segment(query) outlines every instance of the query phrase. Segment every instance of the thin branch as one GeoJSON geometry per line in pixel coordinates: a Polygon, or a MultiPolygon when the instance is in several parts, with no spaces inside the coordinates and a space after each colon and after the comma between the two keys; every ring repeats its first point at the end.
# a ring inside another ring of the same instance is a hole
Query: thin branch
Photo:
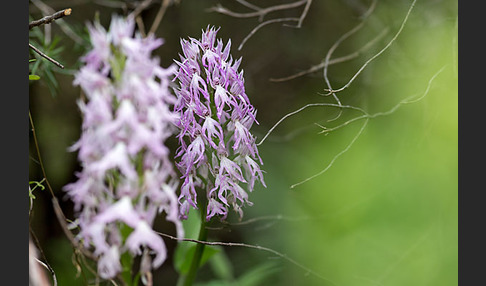
{"type": "MultiPolygon", "coordinates": [[[[49,270],[48,265],[43,263],[37,258],[38,254],[38,250],[34,244],[31,238],[29,238],[29,285],[38,286],[46,286],[50,285],[50,284],[44,270],[37,264],[41,264],[49,270]]],[[[58,284],[57,283],[57,279],[53,279],[54,283],[58,284]]]]}
{"type": "Polygon", "coordinates": [[[239,3],[244,6],[253,10],[261,10],[262,8],[248,2],[244,0],[235,0],[239,3]]]}
{"type": "MultiPolygon", "coordinates": [[[[337,49],[342,42],[358,31],[364,26],[366,18],[364,20],[359,23],[359,24],[343,35],[333,44],[327,53],[325,58],[324,61],[324,71],[323,69],[324,78],[329,89],[332,90],[332,88],[330,82],[328,78],[327,73],[328,68],[330,59],[335,50],[337,49]]],[[[376,4],[376,0],[374,0],[368,10],[369,12],[365,13],[365,15],[370,15],[376,4]]]]}
{"type": "MultiPolygon", "coordinates": [[[[29,241],[29,261],[31,258],[35,258],[35,261],[39,263],[49,271],[52,276],[53,284],[55,286],[57,286],[57,279],[55,273],[53,269],[47,262],[47,258],[46,258],[45,254],[40,246],[39,240],[32,230],[30,229],[30,225],[29,226],[29,232],[30,236],[29,241]],[[42,262],[42,261],[38,259],[38,253],[46,262],[42,262]],[[31,249],[32,251],[34,253],[31,253],[31,249]]],[[[33,276],[43,276],[41,277],[33,277],[35,280],[40,279],[47,279],[43,274],[39,273],[33,276]]],[[[39,284],[39,286],[48,285],[46,280],[44,285],[44,283],[39,284]]],[[[33,267],[36,268],[38,272],[39,271],[39,267],[33,267]]],[[[42,281],[38,281],[36,282],[40,282],[42,281]]],[[[29,219],[29,225],[30,221],[29,219]]],[[[29,275],[30,277],[30,272],[29,275]]]]}
{"type": "Polygon", "coordinates": [[[50,271],[51,274],[53,279],[53,286],[57,286],[58,285],[57,283],[57,279],[55,273],[51,267],[45,263],[40,260],[36,258],[34,259],[45,268],[50,271]]]}
{"type": "Polygon", "coordinates": [[[39,145],[37,139],[36,133],[34,125],[30,111],[29,112],[29,120],[31,125],[31,129],[35,147],[39,163],[42,173],[49,191],[52,197],[55,197],[52,189],[46,175],[45,170],[42,159],[40,154],[39,145]]]}
{"type": "Polygon", "coordinates": [[[59,205],[58,201],[48,180],[46,174],[43,162],[41,156],[38,143],[34,125],[30,111],[29,112],[29,118],[35,147],[41,171],[46,183],[46,185],[51,195],[52,199],[53,207],[57,218],[61,226],[69,241],[70,241],[74,248],[79,249],[83,255],[97,262],[97,258],[90,252],[81,246],[79,244],[74,237],[74,235],[70,232],[66,222],[66,218],[59,205]]]}
{"type": "MultiPolygon", "coordinates": [[[[374,38],[365,45],[358,50],[348,55],[332,59],[329,60],[328,65],[332,65],[348,61],[356,58],[369,48],[388,33],[389,29],[387,27],[374,38]]],[[[325,67],[325,62],[324,60],[319,64],[313,66],[307,70],[296,73],[285,77],[277,78],[270,78],[269,81],[276,82],[281,82],[297,78],[302,76],[308,74],[315,72],[325,67]]]]}
{"type": "Polygon", "coordinates": [[[271,215],[258,217],[239,222],[232,222],[234,223],[225,222],[229,225],[234,226],[239,226],[252,224],[256,222],[272,220],[276,220],[294,222],[298,222],[310,220],[315,219],[314,217],[307,217],[309,216],[304,217],[286,216],[279,214],[275,215],[271,215]]]}
{"type": "Polygon", "coordinates": [[[286,255],[279,252],[270,248],[265,247],[257,245],[252,245],[243,243],[223,242],[215,242],[203,241],[194,239],[184,238],[180,239],[176,237],[164,233],[156,232],[160,235],[167,238],[178,241],[184,241],[207,245],[213,245],[233,247],[242,247],[255,249],[263,251],[269,252],[289,262],[302,269],[307,273],[315,276],[334,285],[336,285],[334,282],[324,277],[291,258],[286,255]]]}
{"type": "Polygon", "coordinates": [[[134,3],[129,2],[125,1],[106,0],[105,0],[93,0],[93,4],[94,3],[98,5],[111,8],[115,8],[124,10],[124,11],[131,7],[134,3]]]}
{"type": "Polygon", "coordinates": [[[400,28],[399,29],[392,39],[389,41],[385,47],[372,57],[366,61],[363,65],[344,86],[340,88],[335,90],[331,89],[327,90],[330,94],[339,92],[347,88],[357,77],[364,69],[368,64],[379,56],[391,46],[392,44],[398,37],[401,33],[406,23],[407,22],[412,10],[414,7],[417,0],[413,0],[412,4],[407,12],[405,17],[401,24],[400,28]]]}
{"type": "MultiPolygon", "coordinates": [[[[57,21],[59,24],[60,29],[69,37],[75,42],[79,44],[84,44],[84,40],[79,36],[71,29],[69,25],[66,24],[64,19],[58,19],[57,21]]],[[[35,6],[41,10],[43,14],[54,14],[55,10],[41,1],[42,0],[30,0],[35,6]]]]}
{"type": "Polygon", "coordinates": [[[137,6],[130,14],[131,15],[134,17],[135,17],[141,13],[144,10],[151,4],[153,0],[145,0],[137,6]]]}
{"type": "Polygon", "coordinates": [[[444,70],[445,66],[444,66],[431,77],[424,92],[421,96],[417,97],[416,94],[402,100],[394,106],[388,111],[371,114],[364,112],[364,115],[349,120],[342,124],[337,127],[330,129],[323,127],[324,130],[321,133],[333,131],[350,123],[361,119],[365,119],[365,121],[361,128],[348,145],[332,159],[330,163],[322,170],[314,175],[311,176],[302,181],[292,185],[290,188],[292,189],[319,176],[323,174],[332,166],[336,159],[349,150],[350,148],[361,134],[366,126],[370,119],[391,114],[397,110],[401,106],[405,104],[413,103],[417,102],[421,100],[429,93],[432,83],[439,74],[444,70]]]}
{"type": "MultiPolygon", "coordinates": [[[[30,111],[29,112],[29,119],[31,127],[32,134],[38,158],[38,160],[44,179],[46,183],[46,185],[52,197],[55,198],[54,193],[51,187],[46,175],[45,170],[42,159],[40,154],[39,147],[36,134],[35,129],[30,111]]],[[[37,245],[37,249],[40,253],[45,261],[47,261],[47,260],[42,250],[39,246],[39,243],[36,236],[35,235],[30,229],[30,213],[29,215],[29,228],[31,236],[31,238],[35,239],[37,245]]],[[[47,267],[51,273],[52,274],[55,285],[57,285],[57,279],[55,275],[54,271],[46,262],[47,267]]]]}
{"type": "Polygon", "coordinates": [[[366,114],[352,118],[348,120],[341,124],[331,128],[320,125],[316,123],[316,125],[323,129],[322,130],[317,134],[329,133],[336,130],[346,126],[356,121],[363,119],[371,118],[372,116],[367,113],[366,114]]]}
{"type": "Polygon", "coordinates": [[[438,75],[444,70],[446,66],[444,66],[436,72],[429,80],[426,88],[424,92],[419,96],[413,95],[404,99],[394,106],[389,110],[384,112],[378,112],[374,114],[370,114],[369,117],[372,118],[388,115],[394,112],[401,106],[405,104],[408,104],[415,103],[423,99],[429,92],[433,82],[438,75]]]}
{"type": "MultiPolygon", "coordinates": [[[[302,127],[298,127],[287,133],[283,135],[274,135],[266,139],[267,141],[274,142],[279,142],[281,143],[290,141],[297,137],[306,132],[308,132],[312,129],[315,129],[315,123],[311,124],[307,124],[302,127]]],[[[253,133],[258,137],[259,137],[257,133],[253,133]]]]}
{"type": "Polygon", "coordinates": [[[312,103],[304,106],[300,108],[299,109],[289,113],[284,116],[276,123],[270,129],[260,141],[260,142],[256,144],[258,146],[262,144],[266,139],[274,130],[275,128],[288,118],[310,107],[331,107],[338,108],[342,109],[342,108],[354,110],[367,114],[364,110],[358,107],[347,105],[341,105],[329,103],[312,103]]]}
{"type": "Polygon", "coordinates": [[[29,30],[33,28],[34,27],[39,26],[45,24],[49,24],[55,20],[62,18],[62,17],[70,15],[72,10],[71,8],[67,8],[67,9],[62,10],[55,13],[51,15],[47,16],[44,17],[38,20],[33,21],[29,23],[29,30]]]}
{"type": "Polygon", "coordinates": [[[300,28],[309,10],[312,0],[304,0],[262,8],[252,4],[244,0],[235,0],[242,5],[255,11],[251,12],[245,13],[240,13],[232,11],[219,4],[206,10],[210,12],[215,12],[227,15],[232,17],[239,18],[247,18],[258,17],[261,23],[252,30],[243,40],[239,46],[237,50],[241,50],[243,46],[246,42],[252,36],[262,27],[272,23],[294,21],[298,23],[294,26],[286,25],[291,27],[300,28]],[[280,18],[273,19],[263,22],[263,18],[268,14],[272,12],[292,9],[303,5],[306,4],[299,18],[294,17],[280,18]]]}
{"type": "Polygon", "coordinates": [[[61,68],[62,69],[64,69],[64,67],[63,65],[59,63],[55,60],[48,56],[38,49],[31,44],[29,42],[29,47],[41,56],[53,63],[57,66],[61,68]]]}
{"type": "MultiPolygon", "coordinates": [[[[77,7],[92,3],[92,2],[96,2],[96,0],[68,0],[70,1],[62,0],[49,0],[49,5],[55,10],[59,10],[63,9],[66,5],[68,2],[70,7],[77,7]]],[[[30,13],[44,13],[44,9],[42,9],[36,5],[31,6],[29,2],[29,14],[30,13]]],[[[28,1],[33,3],[37,0],[30,0],[28,1]]],[[[53,13],[49,13],[47,14],[51,14],[53,13]]]]}
{"type": "Polygon", "coordinates": [[[145,28],[142,17],[140,15],[141,12],[147,8],[152,4],[153,0],[145,0],[138,5],[135,8],[128,16],[134,18],[139,29],[140,34],[141,32],[142,37],[146,37],[145,28]]]}
{"type": "MultiPolygon", "coordinates": [[[[359,24],[349,31],[340,37],[331,47],[326,55],[324,62],[323,76],[327,86],[328,86],[328,90],[332,90],[331,84],[328,75],[328,71],[329,61],[333,53],[339,46],[342,42],[358,31],[364,26],[366,18],[364,18],[359,24]]],[[[376,4],[376,0],[374,0],[365,15],[371,15],[371,11],[373,11],[376,4]]],[[[341,104],[340,100],[334,92],[329,92],[340,106],[341,104]]],[[[337,120],[342,114],[342,108],[335,118],[330,119],[329,121],[337,120]]]]}
{"type": "Polygon", "coordinates": [[[274,19],[263,22],[255,27],[242,41],[238,48],[238,50],[241,50],[243,46],[249,38],[255,34],[260,28],[269,24],[280,22],[297,21],[298,23],[299,19],[300,18],[277,18],[279,19],[274,19]]]}
{"type": "Polygon", "coordinates": [[[52,200],[54,211],[63,231],[73,246],[75,248],[80,250],[82,254],[91,259],[94,261],[97,261],[97,259],[94,255],[79,244],[76,240],[73,234],[69,230],[68,226],[66,222],[66,218],[64,215],[56,197],[53,197],[52,200]]]}
{"type": "Polygon", "coordinates": [[[304,20],[307,14],[309,9],[312,2],[312,0],[308,0],[306,6],[305,5],[304,10],[301,15],[299,19],[299,21],[297,27],[298,28],[300,28],[301,27],[304,20]]]}
{"type": "Polygon", "coordinates": [[[136,23],[138,27],[138,29],[143,38],[147,37],[146,36],[145,30],[145,26],[142,18],[140,15],[137,15],[135,18],[136,23]]]}
{"type": "Polygon", "coordinates": [[[209,12],[216,12],[230,16],[238,18],[246,18],[259,17],[260,21],[262,21],[264,16],[269,13],[281,10],[285,10],[298,7],[308,2],[310,0],[303,0],[297,1],[292,3],[277,5],[265,8],[262,8],[254,12],[242,13],[234,12],[218,4],[217,6],[208,9],[209,12]]]}
{"type": "Polygon", "coordinates": [[[365,121],[361,128],[346,147],[334,157],[328,165],[321,171],[309,177],[304,180],[290,186],[291,190],[292,189],[300,185],[321,175],[327,171],[339,157],[349,150],[350,148],[362,133],[369,120],[377,117],[391,114],[396,111],[399,107],[403,105],[417,102],[421,100],[429,93],[432,83],[435,79],[445,68],[445,65],[431,77],[424,92],[418,97],[413,95],[402,100],[390,109],[387,111],[370,114],[363,109],[358,107],[345,105],[325,103],[318,103],[308,104],[302,107],[297,110],[287,114],[284,116],[271,128],[257,145],[257,146],[261,145],[274,130],[279,125],[288,118],[310,107],[331,107],[343,109],[345,108],[358,111],[362,113],[362,115],[353,118],[333,128],[329,128],[318,125],[323,129],[319,134],[332,132],[333,131],[359,120],[364,119],[365,121]]]}
{"type": "Polygon", "coordinates": [[[369,119],[368,117],[365,121],[358,132],[344,149],[334,156],[330,162],[324,169],[317,173],[297,183],[290,186],[291,190],[298,186],[307,182],[321,175],[327,171],[341,155],[348,151],[355,142],[363,132],[368,123],[369,119]]]}
{"type": "Polygon", "coordinates": [[[163,0],[161,4],[157,14],[151,27],[149,31],[149,35],[151,32],[153,35],[157,29],[166,11],[172,0],[163,0]]]}

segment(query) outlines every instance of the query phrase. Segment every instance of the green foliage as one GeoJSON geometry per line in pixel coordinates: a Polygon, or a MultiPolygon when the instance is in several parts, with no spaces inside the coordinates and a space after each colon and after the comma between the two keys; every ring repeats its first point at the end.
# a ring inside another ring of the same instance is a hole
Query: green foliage
{"type": "MultiPolygon", "coordinates": [[[[175,264],[176,268],[180,274],[188,274],[191,264],[197,245],[194,243],[190,243],[190,245],[184,244],[187,242],[181,242],[185,245],[180,247],[177,255],[176,254],[175,264]]],[[[204,249],[200,264],[200,268],[204,264],[217,253],[221,250],[214,246],[210,246],[206,245],[204,249]]]]}
{"type": "MultiPolygon", "coordinates": [[[[62,69],[38,54],[32,50],[29,51],[30,56],[35,58],[29,60],[29,63],[34,63],[30,68],[29,75],[35,75],[33,78],[29,77],[29,80],[38,80],[39,78],[43,78],[42,83],[46,84],[51,95],[55,96],[59,90],[59,85],[58,80],[56,77],[56,73],[72,74],[74,70],[66,67],[62,69]]],[[[49,57],[61,63],[64,61],[63,53],[67,43],[72,44],[65,35],[59,34],[54,34],[51,39],[44,35],[42,27],[35,27],[29,31],[29,43],[40,50],[49,57]]],[[[79,38],[82,40],[88,42],[85,38],[86,31],[79,31],[79,38]]],[[[84,43],[81,45],[75,45],[75,50],[79,50],[79,46],[85,47],[84,43]]],[[[29,17],[29,21],[32,21],[32,17],[29,17]]],[[[63,25],[67,25],[67,23],[63,23],[63,25]]],[[[74,32],[78,35],[78,31],[74,32]]]]}
{"type": "MultiPolygon", "coordinates": [[[[33,74],[29,74],[29,80],[38,80],[41,78],[37,75],[33,74]]],[[[36,59],[29,59],[29,63],[32,63],[36,61],[36,59]]]]}
{"type": "Polygon", "coordinates": [[[29,181],[29,197],[33,199],[35,199],[36,198],[33,193],[34,190],[38,188],[40,188],[40,190],[44,190],[45,188],[46,187],[42,184],[45,180],[45,178],[40,181],[41,182],[35,181],[29,181]],[[35,185],[31,188],[30,187],[31,185],[35,185]]]}
{"type": "Polygon", "coordinates": [[[212,270],[216,277],[220,280],[227,281],[231,281],[234,279],[233,268],[230,260],[222,248],[218,253],[217,253],[210,259],[208,263],[209,263],[212,270]]]}
{"type": "MultiPolygon", "coordinates": [[[[174,257],[174,265],[177,271],[181,274],[188,274],[192,260],[197,244],[193,242],[183,241],[179,242],[175,250],[174,257]]],[[[197,239],[201,220],[196,210],[190,210],[187,220],[183,221],[183,224],[186,238],[197,239]]],[[[206,245],[204,249],[201,261],[200,266],[204,265],[209,259],[222,250],[216,246],[206,245]]]]}
{"type": "Polygon", "coordinates": [[[29,75],[29,80],[38,80],[41,78],[37,75],[29,75]]]}
{"type": "MultiPolygon", "coordinates": [[[[59,87],[59,84],[56,78],[54,73],[59,71],[61,69],[31,50],[31,56],[33,56],[37,59],[30,69],[30,74],[37,74],[41,77],[44,78],[50,92],[53,96],[56,95],[59,87]]],[[[51,43],[46,43],[42,37],[42,32],[41,34],[38,29],[36,32],[32,32],[32,39],[29,33],[29,42],[35,47],[40,49],[43,53],[52,58],[58,60],[61,58],[61,53],[64,48],[62,45],[59,45],[61,38],[56,35],[51,43]]]]}
{"type": "MultiPolygon", "coordinates": [[[[219,285],[250,286],[263,285],[263,281],[280,270],[276,263],[265,263],[257,265],[246,272],[238,278],[234,278],[232,263],[224,251],[223,247],[215,245],[206,245],[202,257],[200,267],[208,263],[216,278],[208,282],[200,283],[195,283],[195,285],[202,286],[221,286],[219,285]]],[[[193,242],[184,241],[177,244],[174,255],[174,265],[176,269],[180,274],[184,275],[188,273],[197,244],[193,242]]],[[[197,239],[200,225],[199,211],[191,209],[187,220],[183,221],[183,225],[185,230],[185,238],[197,239]]]]}
{"type": "Polygon", "coordinates": [[[244,274],[237,278],[232,281],[227,279],[217,280],[213,280],[208,282],[200,283],[196,283],[195,286],[251,286],[266,285],[265,280],[269,278],[272,275],[281,270],[277,263],[273,262],[266,262],[258,265],[252,268],[247,270],[244,274]]]}

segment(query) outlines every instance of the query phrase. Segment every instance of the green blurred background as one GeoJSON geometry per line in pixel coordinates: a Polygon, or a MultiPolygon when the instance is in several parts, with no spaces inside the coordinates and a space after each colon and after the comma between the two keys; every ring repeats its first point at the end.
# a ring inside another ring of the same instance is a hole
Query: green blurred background
{"type": "MultiPolygon", "coordinates": [[[[419,101],[401,106],[391,114],[370,119],[363,132],[359,133],[364,121],[360,120],[325,135],[315,123],[331,128],[362,114],[346,109],[336,121],[338,109],[328,107],[313,107],[285,120],[260,147],[267,188],[259,187],[249,196],[254,206],[246,208],[244,220],[256,220],[247,224],[237,224],[236,216],[229,216],[232,225],[210,231],[210,239],[217,241],[240,242],[271,248],[303,265],[304,269],[270,252],[242,247],[225,247],[219,258],[231,265],[223,270],[214,262],[203,267],[198,277],[206,285],[217,277],[240,281],[240,285],[458,285],[458,185],[457,0],[418,0],[402,32],[389,48],[365,68],[348,89],[338,93],[341,103],[362,108],[371,114],[388,111],[405,98],[423,95],[431,78],[442,69],[430,86],[429,92],[419,101]],[[291,186],[323,170],[359,134],[348,151],[339,156],[325,173],[291,190],[291,186]]],[[[300,29],[273,24],[263,27],[238,52],[237,47],[248,33],[259,23],[257,18],[239,19],[205,10],[219,3],[237,11],[249,11],[235,1],[182,0],[179,4],[169,7],[156,35],[165,39],[165,44],[157,50],[162,66],[168,66],[180,51],[179,38],[200,37],[200,32],[209,24],[222,27],[217,37],[232,39],[232,53],[234,57],[242,56],[248,96],[258,111],[257,118],[260,124],[252,130],[259,139],[283,116],[307,104],[320,102],[335,103],[334,99],[322,95],[327,87],[321,70],[289,81],[273,82],[268,79],[287,76],[319,64],[337,39],[361,22],[360,16],[371,2],[352,0],[332,1],[314,0],[300,29]]],[[[78,168],[75,154],[66,151],[79,137],[80,119],[76,104],[80,91],[72,85],[72,73],[79,65],[78,59],[86,50],[60,30],[61,23],[50,24],[52,38],[62,50],[55,57],[66,66],[66,71],[52,67],[52,75],[58,85],[53,87],[48,75],[40,73],[42,80],[30,84],[30,108],[48,178],[68,218],[73,218],[72,206],[61,191],[62,186],[74,180],[73,174],[78,168]]],[[[333,58],[353,54],[384,30],[388,31],[381,39],[354,59],[329,67],[328,75],[334,89],[343,86],[367,60],[383,48],[397,32],[412,1],[377,1],[375,9],[361,30],[342,43],[334,53],[333,58]]],[[[30,223],[50,264],[56,272],[59,285],[87,285],[82,275],[77,279],[70,244],[63,234],[54,215],[48,191],[37,191],[30,223]]],[[[97,10],[106,28],[113,12],[124,14],[123,9],[107,7],[107,3],[121,3],[121,1],[74,1],[70,3],[45,0],[46,4],[57,10],[72,7],[72,14],[63,21],[80,34],[86,21],[92,21],[97,10]]],[[[170,258],[155,274],[161,285],[174,285],[177,277],[171,261],[175,245],[174,241],[166,240],[170,258]]],[[[30,146],[29,179],[42,180],[33,144],[30,146]]],[[[150,26],[159,7],[159,1],[142,13],[146,26],[150,26]]],[[[266,20],[278,17],[300,17],[301,8],[269,14],[266,20]]],[[[29,12],[34,20],[44,15],[36,5],[38,1],[30,1],[29,12]]],[[[173,226],[160,220],[157,226],[161,231],[174,234],[173,226]]],[[[253,1],[264,7],[291,1],[253,1]]],[[[31,31],[30,39],[43,46],[31,31]]]]}

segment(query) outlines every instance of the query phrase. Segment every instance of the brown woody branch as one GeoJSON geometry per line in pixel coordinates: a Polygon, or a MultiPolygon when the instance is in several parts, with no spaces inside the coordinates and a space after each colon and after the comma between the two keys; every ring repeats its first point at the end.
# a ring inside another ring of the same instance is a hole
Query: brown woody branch
{"type": "Polygon", "coordinates": [[[47,16],[44,17],[38,20],[33,21],[29,23],[29,30],[33,28],[34,27],[39,26],[45,24],[49,24],[55,20],[71,14],[71,8],[67,8],[67,9],[62,10],[55,13],[51,15],[47,16]]]}
{"type": "Polygon", "coordinates": [[[48,56],[38,49],[31,44],[29,42],[29,47],[41,56],[53,63],[59,67],[63,69],[64,69],[64,66],[55,60],[48,56]]]}

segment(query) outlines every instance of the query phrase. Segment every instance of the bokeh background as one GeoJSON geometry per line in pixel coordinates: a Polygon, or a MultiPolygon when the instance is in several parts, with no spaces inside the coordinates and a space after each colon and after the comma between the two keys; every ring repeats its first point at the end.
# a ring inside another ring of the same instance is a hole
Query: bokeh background
{"type": "MultiPolygon", "coordinates": [[[[230,225],[217,224],[210,232],[210,240],[258,245],[275,250],[299,265],[268,251],[239,247],[225,247],[215,260],[205,265],[198,275],[199,285],[452,285],[458,285],[458,185],[457,0],[418,0],[401,33],[386,51],[370,63],[348,88],[338,94],[342,104],[359,107],[371,114],[390,111],[404,99],[415,95],[418,101],[401,105],[391,113],[370,119],[361,133],[364,120],[359,120],[326,134],[318,134],[322,129],[317,124],[331,128],[360,115],[357,111],[345,110],[336,120],[339,110],[331,107],[314,107],[290,117],[277,127],[260,147],[267,188],[260,186],[249,196],[254,206],[245,208],[244,224],[239,223],[234,215],[229,217],[230,225]],[[291,186],[325,169],[332,162],[332,166],[319,176],[295,187],[291,186]],[[227,282],[217,284],[216,278],[227,282]]],[[[322,69],[295,79],[279,82],[269,80],[303,71],[322,62],[332,45],[344,34],[360,23],[370,1],[347,0],[335,1],[314,0],[300,29],[278,23],[267,25],[254,34],[239,51],[237,47],[259,22],[257,18],[238,18],[207,11],[219,3],[238,12],[250,11],[236,1],[181,0],[169,7],[156,34],[166,41],[156,52],[164,67],[178,58],[180,38],[197,37],[208,24],[222,27],[217,35],[225,41],[231,37],[233,57],[242,56],[247,93],[258,112],[259,125],[252,127],[254,133],[260,140],[279,119],[309,103],[336,103],[332,97],[324,96],[327,87],[322,69]]],[[[63,70],[44,62],[35,67],[42,80],[29,83],[30,110],[47,176],[66,216],[73,219],[72,206],[62,193],[62,186],[74,180],[74,172],[79,169],[75,154],[66,151],[79,137],[81,119],[76,104],[81,91],[72,85],[73,75],[86,48],[84,24],[99,15],[101,23],[107,28],[113,13],[124,14],[135,1],[29,1],[30,20],[41,18],[46,5],[56,10],[72,8],[71,15],[46,27],[31,29],[28,39],[67,67],[63,70]],[[66,33],[66,27],[72,30],[80,39],[66,33]]],[[[412,1],[377,1],[375,8],[361,29],[343,42],[335,51],[332,58],[347,56],[367,46],[356,58],[328,67],[328,77],[333,87],[338,88],[347,83],[366,61],[386,46],[399,30],[412,1]],[[368,47],[368,43],[383,31],[384,35],[368,47]]],[[[49,192],[38,190],[29,223],[48,262],[55,271],[59,285],[87,285],[86,271],[78,274],[72,248],[55,217],[49,192]]],[[[176,285],[177,274],[171,261],[176,243],[166,239],[170,259],[155,273],[156,285],[176,285]]],[[[42,177],[31,132],[29,181],[41,181],[42,177]]],[[[146,27],[150,27],[161,1],[154,1],[142,14],[146,27]]],[[[300,17],[301,7],[268,14],[265,20],[281,17],[300,17]]],[[[174,234],[173,227],[162,219],[157,224],[159,231],[174,234]]],[[[253,1],[257,5],[265,7],[292,1],[253,1]]]]}

